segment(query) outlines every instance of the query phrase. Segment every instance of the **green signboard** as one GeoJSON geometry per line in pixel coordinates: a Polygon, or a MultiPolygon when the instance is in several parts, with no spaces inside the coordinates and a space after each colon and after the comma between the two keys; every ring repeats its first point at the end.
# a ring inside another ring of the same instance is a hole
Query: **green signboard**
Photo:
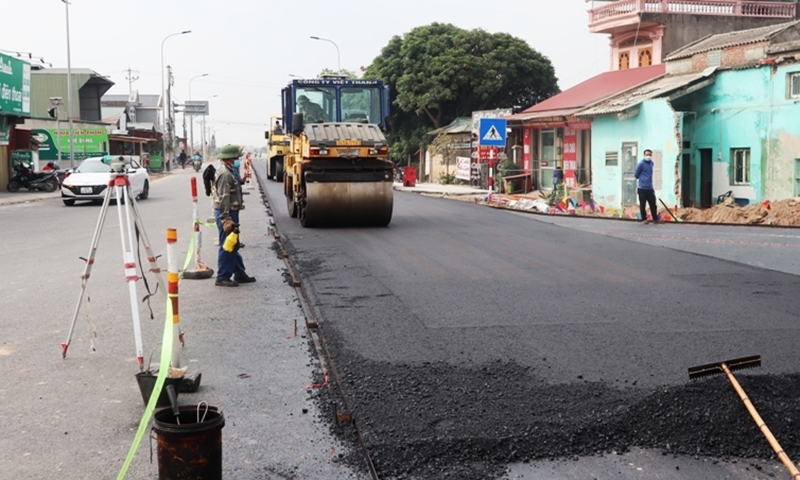
{"type": "Polygon", "coordinates": [[[0,53],[0,114],[23,116],[30,116],[31,98],[30,99],[31,73],[31,69],[30,64],[4,54],[0,53]]]}
{"type": "MultiPolygon", "coordinates": [[[[105,129],[101,128],[87,129],[81,128],[73,130],[73,155],[76,160],[82,160],[89,157],[102,156],[108,154],[108,135],[105,129]]],[[[62,160],[69,160],[69,129],[63,128],[58,131],[54,129],[34,129],[32,132],[41,144],[39,148],[39,159],[47,161],[58,160],[58,154],[60,149],[62,160]]]]}
{"type": "Polygon", "coordinates": [[[33,169],[33,152],[30,150],[15,150],[11,152],[11,157],[10,155],[11,165],[12,169],[20,162],[28,164],[33,169]]]}
{"type": "Polygon", "coordinates": [[[0,145],[8,145],[10,136],[10,127],[1,125],[0,123],[0,145]]]}

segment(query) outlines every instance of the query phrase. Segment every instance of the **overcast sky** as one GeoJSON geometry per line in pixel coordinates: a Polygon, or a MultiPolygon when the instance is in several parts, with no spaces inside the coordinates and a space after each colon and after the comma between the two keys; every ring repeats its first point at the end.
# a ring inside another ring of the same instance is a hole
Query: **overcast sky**
{"type": "MultiPolygon", "coordinates": [[[[161,44],[167,35],[189,29],[190,34],[171,37],[164,42],[164,64],[174,67],[174,97],[179,103],[189,99],[189,81],[197,75],[210,74],[191,81],[192,100],[210,99],[209,127],[215,131],[218,144],[231,143],[261,146],[270,115],[280,113],[280,88],[290,80],[290,74],[313,78],[324,68],[337,69],[337,53],[335,44],[308,38],[314,36],[330,39],[339,46],[342,68],[355,71],[370,64],[392,37],[433,22],[450,23],[465,29],[481,28],[489,32],[506,32],[522,39],[552,61],[562,90],[608,69],[608,41],[604,35],[589,34],[587,9],[592,4],[579,0],[327,0],[279,1],[265,0],[72,0],[69,9],[71,63],[73,68],[90,68],[116,83],[109,93],[128,94],[127,68],[134,70],[133,88],[141,93],[159,93],[161,88],[161,44]]],[[[67,67],[66,23],[65,4],[60,0],[2,0],[3,27],[0,31],[0,51],[30,52],[56,67],[67,67]]]]}

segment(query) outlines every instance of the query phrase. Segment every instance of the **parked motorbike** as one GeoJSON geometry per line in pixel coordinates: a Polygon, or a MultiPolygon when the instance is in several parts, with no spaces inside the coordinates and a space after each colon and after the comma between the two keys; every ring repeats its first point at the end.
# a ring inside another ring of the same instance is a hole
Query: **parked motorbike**
{"type": "Polygon", "coordinates": [[[45,172],[33,172],[28,164],[21,162],[14,165],[14,172],[8,184],[7,189],[10,192],[15,192],[24,187],[31,191],[34,190],[42,190],[48,192],[55,192],[59,187],[59,182],[57,176],[57,170],[52,170],[45,172]]]}
{"type": "Polygon", "coordinates": [[[69,175],[72,171],[65,169],[61,169],[55,162],[49,161],[42,169],[42,171],[45,172],[55,171],[59,185],[63,183],[64,178],[69,175]]]}

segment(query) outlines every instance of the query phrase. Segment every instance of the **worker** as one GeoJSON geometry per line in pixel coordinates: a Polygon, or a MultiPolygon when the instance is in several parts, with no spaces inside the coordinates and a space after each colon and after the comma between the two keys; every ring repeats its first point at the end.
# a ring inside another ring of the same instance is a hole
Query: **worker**
{"type": "Polygon", "coordinates": [[[321,106],[311,101],[304,95],[300,95],[297,100],[301,112],[306,123],[317,123],[326,121],[326,115],[321,106]]]}
{"type": "Polygon", "coordinates": [[[280,121],[276,120],[275,124],[273,128],[273,133],[278,135],[283,134],[282,125],[281,127],[280,121]]]}
{"type": "Polygon", "coordinates": [[[247,275],[241,254],[239,252],[240,247],[237,240],[231,252],[225,251],[224,244],[228,235],[239,230],[239,211],[243,207],[241,186],[233,171],[233,164],[242,154],[242,148],[236,145],[226,145],[220,151],[219,158],[222,164],[216,173],[214,185],[214,199],[215,215],[219,236],[218,268],[215,286],[235,287],[243,283],[251,283],[256,281],[255,277],[247,275]]]}

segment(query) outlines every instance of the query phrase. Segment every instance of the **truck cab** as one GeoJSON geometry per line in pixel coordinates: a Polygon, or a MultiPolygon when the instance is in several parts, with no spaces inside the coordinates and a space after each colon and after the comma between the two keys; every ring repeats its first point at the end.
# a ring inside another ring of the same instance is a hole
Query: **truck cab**
{"type": "Polygon", "coordinates": [[[267,174],[267,178],[279,182],[283,182],[284,158],[288,153],[290,146],[290,138],[283,122],[283,117],[279,115],[272,115],[270,118],[270,130],[265,133],[268,149],[267,174]]]}

